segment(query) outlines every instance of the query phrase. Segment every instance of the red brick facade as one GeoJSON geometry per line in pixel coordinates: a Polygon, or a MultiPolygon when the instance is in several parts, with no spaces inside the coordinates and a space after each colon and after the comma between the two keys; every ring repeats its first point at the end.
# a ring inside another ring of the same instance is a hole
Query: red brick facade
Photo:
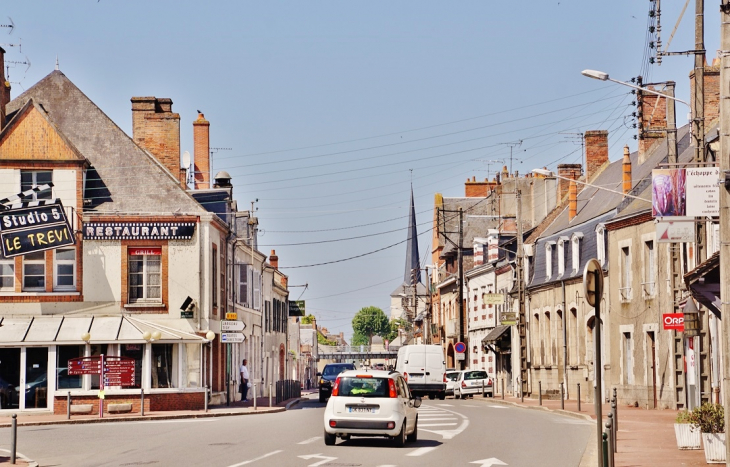
{"type": "Polygon", "coordinates": [[[171,111],[172,100],[168,98],[142,97],[132,97],[133,139],[138,145],[152,153],[175,177],[179,177],[180,161],[180,115],[171,111]]]}
{"type": "Polygon", "coordinates": [[[210,154],[209,131],[210,124],[201,112],[193,123],[194,153],[194,171],[195,189],[207,189],[211,188],[210,181],[210,154]]]}
{"type": "Polygon", "coordinates": [[[608,131],[604,130],[590,130],[585,132],[584,137],[585,141],[586,161],[586,180],[589,182],[600,171],[604,164],[608,164],[608,131]]]}
{"type": "MultiPolygon", "coordinates": [[[[144,404],[145,412],[156,411],[199,410],[203,410],[205,403],[205,393],[201,390],[200,392],[158,393],[144,394],[144,404]]],[[[132,404],[131,413],[141,413],[141,395],[120,395],[106,395],[104,402],[104,413],[108,414],[108,408],[110,404],[132,404]]],[[[93,394],[88,396],[71,396],[71,405],[92,404],[92,415],[99,415],[99,398],[93,394]]],[[[63,396],[54,397],[53,414],[62,414],[67,413],[67,397],[63,396]]]]}
{"type": "MultiPolygon", "coordinates": [[[[713,60],[713,66],[706,66],[704,70],[704,104],[705,128],[715,122],[719,119],[720,85],[720,68],[719,59],[713,60]]],[[[690,103],[694,103],[695,95],[694,83],[695,81],[695,75],[694,70],[690,74],[690,103]]]]}

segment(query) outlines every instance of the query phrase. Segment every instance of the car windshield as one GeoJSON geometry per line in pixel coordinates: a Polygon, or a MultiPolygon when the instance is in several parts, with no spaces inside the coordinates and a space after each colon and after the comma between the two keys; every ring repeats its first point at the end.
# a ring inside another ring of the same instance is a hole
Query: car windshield
{"type": "Polygon", "coordinates": [[[339,395],[346,397],[389,397],[389,387],[388,378],[379,378],[347,377],[345,378],[340,378],[339,389],[339,395]]]}
{"type": "Polygon", "coordinates": [[[470,372],[466,372],[464,376],[464,380],[468,380],[483,379],[487,378],[487,373],[484,371],[468,371],[470,372]]]}
{"type": "Polygon", "coordinates": [[[353,370],[355,369],[353,365],[328,365],[324,368],[323,375],[326,376],[335,376],[346,370],[353,370]]]}

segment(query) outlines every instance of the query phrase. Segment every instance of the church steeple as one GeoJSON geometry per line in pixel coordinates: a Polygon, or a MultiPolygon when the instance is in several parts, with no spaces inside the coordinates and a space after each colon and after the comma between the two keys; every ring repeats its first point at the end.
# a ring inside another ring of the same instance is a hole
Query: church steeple
{"type": "Polygon", "coordinates": [[[418,241],[414,201],[413,190],[411,185],[410,212],[408,230],[408,235],[404,281],[407,285],[415,285],[414,282],[417,283],[421,282],[420,259],[418,247],[418,241]],[[412,272],[415,268],[415,281],[413,281],[412,272]]]}

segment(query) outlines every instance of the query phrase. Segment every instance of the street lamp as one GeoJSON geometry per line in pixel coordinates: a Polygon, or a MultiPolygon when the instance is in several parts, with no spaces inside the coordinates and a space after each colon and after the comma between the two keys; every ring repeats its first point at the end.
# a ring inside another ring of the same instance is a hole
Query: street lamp
{"type": "Polygon", "coordinates": [[[541,175],[548,177],[553,177],[582,184],[583,185],[610,192],[631,198],[649,202],[651,203],[651,199],[647,199],[639,197],[618,191],[614,190],[601,186],[595,185],[571,178],[556,174],[553,172],[546,169],[542,169],[536,168],[531,171],[536,174],[541,175]]]}
{"type": "Polygon", "coordinates": [[[626,86],[648,93],[654,94],[669,99],[671,99],[684,104],[691,108],[689,103],[680,99],[662,93],[654,90],[610,78],[608,73],[589,69],[581,71],[581,74],[587,77],[603,81],[609,81],[626,86]]]}

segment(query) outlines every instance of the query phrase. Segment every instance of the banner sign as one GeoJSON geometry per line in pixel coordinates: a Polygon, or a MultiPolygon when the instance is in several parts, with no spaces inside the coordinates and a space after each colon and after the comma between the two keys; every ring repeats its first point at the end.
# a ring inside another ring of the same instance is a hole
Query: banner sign
{"type": "Polygon", "coordinates": [[[146,255],[159,256],[163,253],[161,247],[157,247],[139,248],[136,247],[132,248],[128,248],[128,255],[146,255]]]}
{"type": "Polygon", "coordinates": [[[701,217],[719,216],[719,188],[718,183],[720,172],[718,167],[702,167],[696,168],[656,169],[652,170],[652,216],[657,217],[674,217],[678,216],[701,217]]]}
{"type": "Polygon", "coordinates": [[[685,218],[677,217],[670,221],[657,221],[655,225],[656,229],[656,238],[658,243],[672,243],[695,242],[695,224],[693,218],[685,218]]]}
{"type": "Polygon", "coordinates": [[[484,293],[482,296],[482,301],[484,305],[499,305],[504,304],[504,295],[500,293],[484,293]]]}
{"type": "Polygon", "coordinates": [[[664,330],[676,330],[680,332],[684,331],[684,317],[683,313],[665,313],[662,318],[664,330]]]}
{"type": "Polygon", "coordinates": [[[94,222],[84,224],[83,231],[83,238],[87,240],[153,240],[176,239],[191,239],[195,231],[195,223],[191,222],[94,222]]]}
{"type": "Polygon", "coordinates": [[[305,300],[298,300],[296,301],[289,301],[289,316],[305,316],[306,312],[305,311],[305,300]]]}
{"type": "Polygon", "coordinates": [[[500,319],[501,325],[510,326],[516,325],[517,323],[517,313],[515,312],[502,312],[500,315],[500,319]]]}
{"type": "Polygon", "coordinates": [[[2,241],[3,255],[8,258],[29,253],[57,248],[75,244],[75,239],[68,224],[61,202],[32,207],[27,207],[0,212],[0,237],[2,241]]]}

